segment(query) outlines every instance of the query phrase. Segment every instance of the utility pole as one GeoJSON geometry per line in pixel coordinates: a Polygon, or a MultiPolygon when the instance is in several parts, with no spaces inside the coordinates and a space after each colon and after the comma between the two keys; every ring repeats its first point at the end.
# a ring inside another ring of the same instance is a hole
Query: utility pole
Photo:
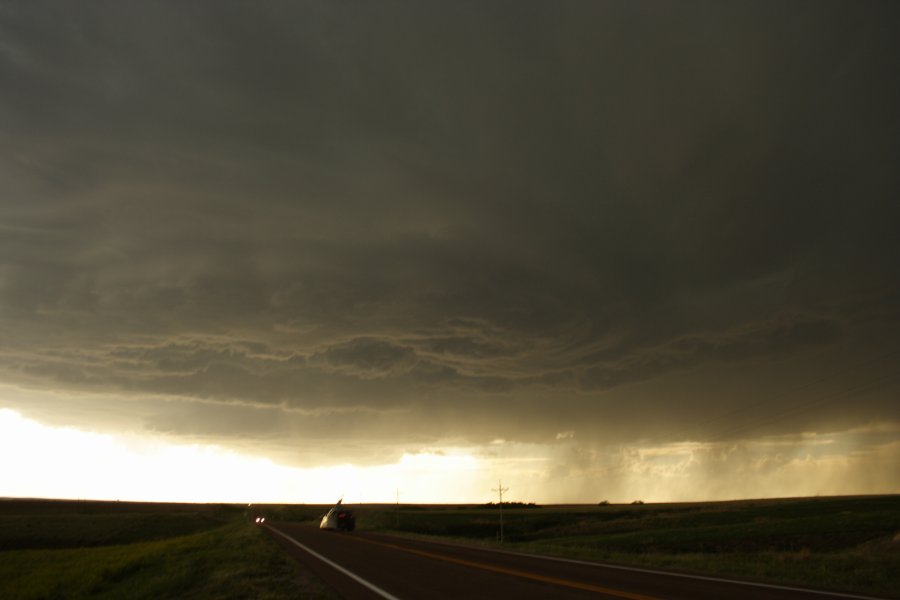
{"type": "Polygon", "coordinates": [[[500,542],[502,545],[504,538],[503,511],[502,502],[503,504],[503,493],[509,489],[507,488],[502,488],[502,481],[498,479],[498,488],[492,488],[492,491],[497,491],[499,494],[500,525],[500,542]]]}
{"type": "Polygon", "coordinates": [[[395,509],[396,517],[396,527],[399,531],[400,525],[399,501],[399,488],[397,488],[396,493],[396,511],[395,509]]]}

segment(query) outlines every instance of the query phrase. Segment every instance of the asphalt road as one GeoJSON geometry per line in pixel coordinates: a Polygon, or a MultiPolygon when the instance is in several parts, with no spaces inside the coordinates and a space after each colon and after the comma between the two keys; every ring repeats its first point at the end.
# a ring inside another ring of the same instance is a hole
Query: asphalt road
{"type": "Polygon", "coordinates": [[[265,523],[269,532],[291,555],[315,572],[340,595],[349,600],[387,599],[391,600],[436,599],[560,599],[601,598],[639,600],[742,600],[757,599],[778,600],[834,600],[865,597],[728,581],[723,579],[686,576],[577,561],[570,561],[502,552],[444,543],[416,540],[364,532],[347,533],[322,531],[310,526],[287,523],[265,523]]]}

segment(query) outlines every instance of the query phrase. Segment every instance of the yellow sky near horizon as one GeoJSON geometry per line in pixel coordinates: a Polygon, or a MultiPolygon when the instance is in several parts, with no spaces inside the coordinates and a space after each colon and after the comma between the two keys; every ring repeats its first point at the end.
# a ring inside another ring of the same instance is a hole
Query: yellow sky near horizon
{"type": "Polygon", "coordinates": [[[406,453],[396,463],[368,466],[351,465],[296,467],[211,444],[177,444],[158,436],[107,434],[44,425],[9,409],[0,409],[0,496],[135,501],[291,503],[330,503],[343,496],[348,503],[395,502],[399,490],[401,503],[470,503],[497,500],[493,491],[500,479],[509,490],[506,500],[546,503],[643,500],[650,502],[900,492],[896,468],[900,454],[900,443],[893,440],[896,426],[827,435],[809,434],[798,439],[768,439],[736,446],[687,443],[624,449],[602,456],[573,443],[574,433],[561,437],[563,443],[552,445],[525,445],[496,440],[487,448],[437,448],[419,453],[406,453]],[[864,449],[853,436],[887,434],[886,442],[864,449]]]}
{"type": "Polygon", "coordinates": [[[277,464],[266,458],[238,453],[216,445],[202,444],[175,444],[153,436],[113,435],[43,425],[9,409],[0,409],[0,452],[6,458],[0,471],[0,495],[14,497],[68,498],[75,499],[210,502],[301,502],[329,503],[342,496],[353,502],[392,501],[399,486],[405,501],[422,502],[435,495],[457,502],[463,501],[469,481],[480,466],[474,457],[457,453],[446,455],[431,454],[405,455],[395,464],[366,467],[347,465],[301,468],[277,464]]]}

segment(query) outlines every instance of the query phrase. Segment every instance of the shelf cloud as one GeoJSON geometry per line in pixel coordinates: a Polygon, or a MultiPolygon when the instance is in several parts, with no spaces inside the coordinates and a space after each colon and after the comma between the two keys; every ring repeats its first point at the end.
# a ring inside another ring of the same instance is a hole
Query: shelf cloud
{"type": "MultiPolygon", "coordinates": [[[[288,463],[391,461],[407,451],[451,444],[489,449],[491,440],[574,448],[587,473],[621,457],[622,448],[753,441],[814,432],[880,431],[871,461],[894,450],[900,418],[900,258],[896,226],[900,221],[900,54],[896,2],[829,1],[780,3],[549,2],[215,3],[17,3],[0,8],[0,365],[0,407],[87,428],[128,430],[258,449],[288,463]]],[[[716,460],[725,469],[763,459],[755,452],[716,460]]],[[[885,489],[900,490],[896,473],[885,489]]]]}

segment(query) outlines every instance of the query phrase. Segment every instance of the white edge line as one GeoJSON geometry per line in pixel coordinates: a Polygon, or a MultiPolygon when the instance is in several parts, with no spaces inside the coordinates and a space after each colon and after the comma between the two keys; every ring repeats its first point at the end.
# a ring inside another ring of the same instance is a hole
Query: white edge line
{"type": "Polygon", "coordinates": [[[443,545],[469,548],[490,552],[568,563],[634,572],[724,583],[804,593],[808,594],[856,600],[889,600],[881,597],[858,595],[847,593],[788,586],[743,580],[722,578],[669,571],[657,570],[583,560],[503,550],[477,546],[471,546],[442,541],[414,538],[409,539],[443,545]]]}
{"type": "Polygon", "coordinates": [[[338,564],[320,554],[272,526],[265,523],[263,526],[286,539],[306,552],[364,586],[380,596],[388,600],[400,600],[396,597],[355,574],[338,564]]]}
{"type": "Polygon", "coordinates": [[[489,551],[506,554],[523,556],[531,558],[599,567],[627,571],[692,579],[757,587],[787,591],[798,592],[814,595],[826,596],[859,600],[888,600],[879,597],[855,595],[854,594],[772,584],[691,574],[668,571],[664,571],[574,559],[492,549],[484,548],[489,551]]]}

